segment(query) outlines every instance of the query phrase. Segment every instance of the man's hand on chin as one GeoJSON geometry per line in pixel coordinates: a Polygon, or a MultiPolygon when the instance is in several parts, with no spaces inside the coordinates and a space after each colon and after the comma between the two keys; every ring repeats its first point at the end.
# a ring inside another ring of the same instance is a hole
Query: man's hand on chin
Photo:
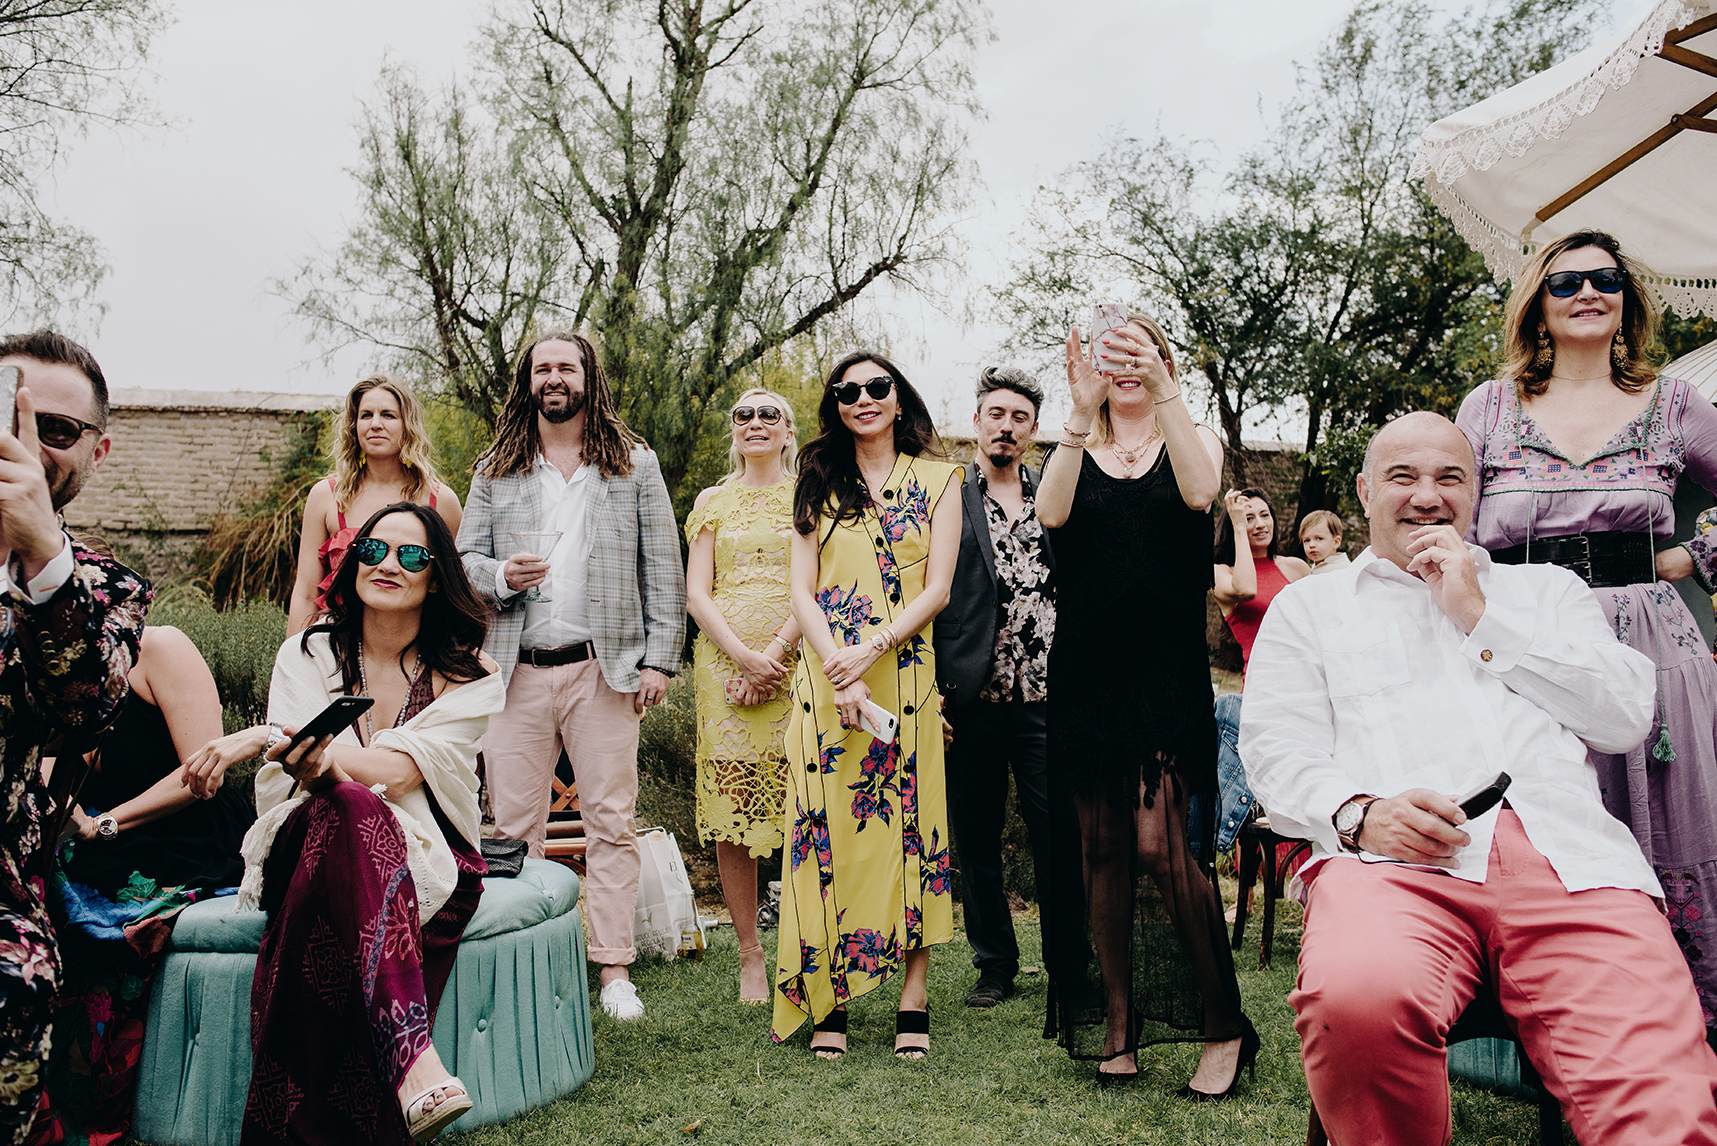
{"type": "Polygon", "coordinates": [[[1407,571],[1420,577],[1431,589],[1438,607],[1465,634],[1470,634],[1484,613],[1486,601],[1478,582],[1476,566],[1469,548],[1451,524],[1426,525],[1415,531],[1407,547],[1411,559],[1407,571]]]}

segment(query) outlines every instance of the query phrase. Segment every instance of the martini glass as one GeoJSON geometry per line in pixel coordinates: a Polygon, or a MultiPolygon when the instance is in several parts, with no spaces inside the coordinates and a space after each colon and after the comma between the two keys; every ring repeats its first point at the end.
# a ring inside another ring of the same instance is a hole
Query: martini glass
{"type": "MultiPolygon", "coordinates": [[[[520,553],[532,555],[547,559],[562,535],[562,531],[539,531],[535,532],[514,532],[510,534],[515,546],[515,555],[520,553]]],[[[523,601],[533,603],[549,602],[550,598],[546,589],[547,579],[522,593],[523,601]]]]}

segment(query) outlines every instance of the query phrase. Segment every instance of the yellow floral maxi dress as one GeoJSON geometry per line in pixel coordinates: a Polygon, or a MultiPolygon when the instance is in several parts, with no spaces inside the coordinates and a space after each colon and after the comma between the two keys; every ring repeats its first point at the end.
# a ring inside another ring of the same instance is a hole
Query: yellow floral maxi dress
{"type": "MultiPolygon", "coordinates": [[[[820,659],[808,643],[792,684],[792,710],[786,738],[788,847],[784,870],[772,1038],[783,1041],[809,1017],[818,1022],[838,1006],[877,987],[900,966],[906,951],[950,941],[953,925],[942,741],[930,625],[917,634],[896,633],[900,647],[880,658],[864,677],[874,701],[901,720],[896,741],[884,745],[861,729],[842,730],[820,659]]],[[[817,598],[839,645],[865,641],[900,614],[924,588],[931,513],[959,466],[901,455],[880,496],[859,518],[834,526],[826,517],[819,522],[820,568],[817,598]]]]}
{"type": "MultiPolygon", "coordinates": [[[[698,634],[693,663],[698,722],[696,768],[697,797],[696,820],[700,844],[715,841],[745,845],[754,857],[764,857],[781,847],[784,773],[783,735],[790,711],[786,687],[761,704],[736,708],[727,702],[725,682],[740,675],[736,664],[705,634],[698,634]]],[[[788,576],[793,483],[786,481],[765,488],[733,483],[718,487],[702,508],[692,510],[686,524],[687,539],[694,541],[705,528],[715,535],[715,559],[712,599],[737,637],[749,647],[760,648],[785,625],[790,613],[788,576]]],[[[795,656],[788,654],[783,661],[791,673],[795,656]]]]}

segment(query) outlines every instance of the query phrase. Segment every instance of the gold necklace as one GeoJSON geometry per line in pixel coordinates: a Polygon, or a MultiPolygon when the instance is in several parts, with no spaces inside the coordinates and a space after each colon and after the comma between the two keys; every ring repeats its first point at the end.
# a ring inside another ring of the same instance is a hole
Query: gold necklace
{"type": "Polygon", "coordinates": [[[1108,446],[1123,468],[1123,477],[1130,479],[1133,475],[1133,468],[1150,445],[1161,437],[1160,432],[1154,425],[1151,433],[1138,445],[1129,449],[1121,446],[1118,441],[1112,440],[1108,446]]]}

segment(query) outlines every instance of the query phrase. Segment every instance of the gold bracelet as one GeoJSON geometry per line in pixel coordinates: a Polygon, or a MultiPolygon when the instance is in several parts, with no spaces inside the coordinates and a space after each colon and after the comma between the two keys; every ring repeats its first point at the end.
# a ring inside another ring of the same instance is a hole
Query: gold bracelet
{"type": "Polygon", "coordinates": [[[1057,443],[1060,446],[1082,450],[1086,448],[1084,440],[1068,440],[1064,438],[1057,443]]]}
{"type": "Polygon", "coordinates": [[[1078,443],[1082,443],[1088,437],[1091,431],[1089,430],[1081,432],[1072,430],[1069,423],[1064,423],[1064,435],[1068,438],[1076,439],[1078,443]]]}

